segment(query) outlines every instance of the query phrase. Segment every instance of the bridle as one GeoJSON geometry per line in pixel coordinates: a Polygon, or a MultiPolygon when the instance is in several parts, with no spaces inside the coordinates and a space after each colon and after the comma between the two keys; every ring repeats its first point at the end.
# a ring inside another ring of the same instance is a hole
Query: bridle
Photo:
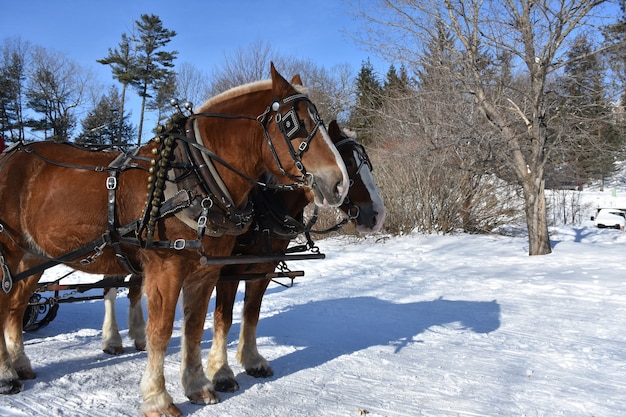
{"type": "MultiPolygon", "coordinates": [[[[198,221],[198,240],[207,232],[211,232],[214,236],[219,236],[225,231],[232,234],[239,234],[246,230],[252,220],[252,208],[249,202],[243,209],[238,209],[214,164],[218,163],[255,185],[267,188],[290,190],[301,187],[316,187],[312,177],[308,174],[302,162],[302,157],[308,148],[311,141],[323,123],[316,108],[306,95],[297,93],[279,100],[275,100],[257,117],[216,113],[193,113],[191,103],[185,103],[184,107],[190,114],[186,116],[176,100],[171,103],[179,110],[168,122],[167,127],[160,127],[159,143],[169,144],[169,149],[162,149],[156,154],[169,156],[176,141],[180,141],[188,151],[183,152],[183,160],[190,161],[196,176],[201,181],[195,184],[202,189],[200,193],[204,196],[200,207],[195,203],[187,203],[191,198],[184,199],[186,207],[182,208],[191,216],[186,218],[180,213],[175,215],[188,224],[187,220],[198,221]],[[205,146],[197,120],[204,117],[215,117],[233,119],[253,120],[259,123],[275,161],[281,173],[294,180],[294,184],[273,184],[261,183],[230,164],[205,146]],[[295,166],[302,175],[298,176],[288,173],[284,168],[276,151],[268,126],[271,120],[275,121],[286,143],[295,166]],[[310,134],[306,129],[303,121],[299,119],[296,107],[301,100],[306,101],[309,115],[316,123],[310,134]],[[213,224],[214,228],[206,227],[210,218],[207,213],[214,207],[226,215],[221,225],[213,224]],[[291,142],[297,137],[305,137],[304,141],[295,150],[291,142]],[[279,109],[290,104],[290,109],[283,113],[279,109]],[[269,116],[273,112],[275,117],[269,116]]],[[[171,192],[166,196],[165,181],[159,181],[156,176],[151,176],[150,192],[146,203],[147,207],[140,222],[140,229],[148,231],[147,238],[148,246],[152,245],[152,235],[158,218],[163,215],[162,211],[149,206],[158,206],[163,203],[163,197],[175,197],[171,192]]],[[[169,177],[167,163],[162,168],[161,178],[169,177]]],[[[189,181],[183,179],[186,175],[179,170],[175,177],[189,184],[189,181]]],[[[161,166],[162,161],[154,161],[157,167],[161,166]]],[[[179,211],[178,206],[174,206],[171,211],[179,211]]],[[[179,193],[185,191],[180,188],[179,193]]]]}
{"type": "MultiPolygon", "coordinates": [[[[350,188],[354,183],[354,179],[360,172],[363,167],[367,166],[370,172],[373,172],[373,166],[364,146],[348,136],[335,144],[337,149],[349,145],[353,150],[356,155],[357,168],[353,176],[350,176],[349,181],[350,188]]],[[[360,213],[360,209],[358,205],[354,204],[346,195],[342,205],[347,206],[347,220],[357,219],[360,213]]]]}
{"type": "Polygon", "coordinates": [[[325,128],[323,121],[315,106],[305,94],[298,93],[279,100],[274,101],[262,114],[257,117],[257,121],[262,125],[265,137],[281,174],[285,175],[294,180],[303,182],[307,185],[313,185],[310,176],[307,172],[302,162],[302,156],[308,149],[310,143],[320,127],[325,128]],[[285,170],[279,158],[268,130],[268,126],[271,120],[275,121],[284,138],[295,166],[302,175],[299,177],[289,173],[285,170]],[[309,116],[315,123],[313,129],[308,133],[303,121],[299,118],[296,107],[302,100],[306,103],[309,116]],[[296,149],[293,146],[292,141],[297,138],[305,138],[296,149]],[[288,105],[292,106],[285,112],[281,114],[280,109],[288,105]],[[276,113],[272,119],[272,113],[276,113]]]}

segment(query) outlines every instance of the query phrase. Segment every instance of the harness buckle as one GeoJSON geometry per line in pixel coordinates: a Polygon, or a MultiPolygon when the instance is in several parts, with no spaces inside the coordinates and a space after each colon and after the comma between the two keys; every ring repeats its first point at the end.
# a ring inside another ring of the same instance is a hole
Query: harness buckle
{"type": "Polygon", "coordinates": [[[0,270],[2,273],[2,278],[1,282],[2,290],[7,294],[12,290],[13,284],[13,280],[9,269],[3,256],[0,252],[0,270]]]}
{"type": "Polygon", "coordinates": [[[203,228],[206,227],[207,223],[207,219],[208,220],[206,215],[201,215],[198,219],[197,223],[199,228],[203,228]]]}
{"type": "Polygon", "coordinates": [[[184,249],[186,245],[186,241],[183,239],[176,239],[173,243],[173,248],[176,250],[180,250],[184,249]]]}
{"type": "Polygon", "coordinates": [[[117,188],[117,178],[113,176],[109,176],[106,181],[106,188],[109,190],[113,190],[117,188]]]}

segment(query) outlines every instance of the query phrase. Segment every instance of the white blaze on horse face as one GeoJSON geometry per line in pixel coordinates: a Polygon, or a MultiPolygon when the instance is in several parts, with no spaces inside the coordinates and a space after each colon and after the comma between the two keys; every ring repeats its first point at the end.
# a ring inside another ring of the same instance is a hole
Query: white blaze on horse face
{"type": "Polygon", "coordinates": [[[340,206],[347,195],[349,188],[349,176],[344,162],[340,154],[329,135],[325,127],[321,125],[318,131],[321,135],[326,144],[333,154],[335,158],[336,165],[340,168],[342,175],[342,183],[337,185],[337,192],[341,195],[337,203],[331,205],[324,197],[322,201],[319,201],[320,197],[318,192],[315,192],[315,204],[322,207],[336,207],[340,206]]]}
{"type": "MultiPolygon", "coordinates": [[[[378,189],[368,165],[364,164],[361,168],[359,172],[362,181],[369,193],[373,208],[377,212],[376,219],[376,224],[371,229],[366,226],[357,224],[356,231],[362,233],[370,233],[379,231],[382,227],[386,214],[386,210],[378,189]]],[[[360,156],[356,150],[354,152],[353,150],[355,161],[360,161],[360,156]]]]}

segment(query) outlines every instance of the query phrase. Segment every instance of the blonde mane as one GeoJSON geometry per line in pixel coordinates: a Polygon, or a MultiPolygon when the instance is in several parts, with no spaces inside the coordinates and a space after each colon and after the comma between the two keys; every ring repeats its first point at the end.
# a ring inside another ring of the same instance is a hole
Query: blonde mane
{"type": "Polygon", "coordinates": [[[261,80],[231,88],[209,99],[194,110],[197,114],[204,111],[211,106],[223,102],[232,98],[242,96],[242,95],[271,88],[272,84],[272,80],[268,79],[266,80],[261,80]]]}

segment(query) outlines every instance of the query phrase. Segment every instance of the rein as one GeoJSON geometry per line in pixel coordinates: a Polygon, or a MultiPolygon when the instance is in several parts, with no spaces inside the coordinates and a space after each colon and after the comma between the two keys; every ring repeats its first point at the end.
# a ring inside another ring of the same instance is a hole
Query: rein
{"type": "MultiPolygon", "coordinates": [[[[242,210],[237,210],[217,171],[208,168],[214,160],[256,186],[271,189],[291,190],[313,184],[300,159],[322,123],[315,107],[305,94],[295,94],[284,99],[275,101],[258,117],[205,113],[184,116],[181,110],[169,120],[165,128],[159,127],[160,134],[154,140],[162,149],[153,148],[154,159],[121,153],[107,166],[88,166],[69,164],[51,160],[36,152],[26,144],[20,143],[8,151],[22,150],[50,164],[67,168],[109,173],[106,183],[108,198],[107,231],[89,243],[55,258],[48,258],[43,263],[22,272],[12,277],[0,251],[0,263],[2,275],[1,287],[8,294],[14,283],[61,263],[72,263],[89,264],[102,255],[106,246],[112,246],[121,264],[131,273],[139,274],[122,251],[121,244],[130,244],[145,248],[198,249],[202,255],[200,262],[207,265],[210,261],[202,252],[201,239],[207,231],[206,224],[213,218],[207,214],[216,204],[224,213],[225,225],[208,230],[208,235],[219,236],[224,233],[240,234],[246,231],[252,221],[252,208],[249,204],[242,210]],[[263,183],[246,175],[200,143],[188,125],[199,117],[215,117],[254,120],[260,124],[267,142],[281,173],[295,180],[293,184],[284,185],[263,183]],[[116,193],[119,173],[129,169],[142,169],[150,172],[146,207],[141,217],[119,228],[116,219],[116,193]],[[157,220],[167,216],[191,209],[198,197],[203,195],[200,205],[200,214],[197,219],[198,240],[154,241],[154,233],[157,220]],[[272,111],[276,113],[275,120],[286,142],[295,165],[302,175],[299,177],[286,172],[281,163],[267,128],[270,119],[267,115],[272,111]],[[165,199],[165,187],[168,182],[180,183],[189,177],[189,172],[193,172],[205,194],[194,190],[180,190],[169,198],[165,199]],[[314,129],[308,135],[297,116],[295,106],[298,100],[307,100],[309,114],[316,122],[314,129]],[[182,165],[177,161],[170,162],[173,149],[178,148],[177,141],[186,146],[186,160],[182,165]],[[307,136],[296,151],[291,144],[292,140],[303,132],[307,136]],[[152,166],[148,169],[131,161],[135,159],[149,161],[152,166]],[[278,111],[290,102],[292,108],[283,115],[278,111]],[[170,171],[176,171],[180,174],[170,179],[170,171]],[[134,231],[135,237],[126,236],[134,231]],[[197,157],[201,152],[202,161],[197,157]],[[83,259],[71,262],[78,257],[83,259]]],[[[0,231],[24,251],[42,257],[42,254],[21,246],[0,221],[0,231]]]]}

